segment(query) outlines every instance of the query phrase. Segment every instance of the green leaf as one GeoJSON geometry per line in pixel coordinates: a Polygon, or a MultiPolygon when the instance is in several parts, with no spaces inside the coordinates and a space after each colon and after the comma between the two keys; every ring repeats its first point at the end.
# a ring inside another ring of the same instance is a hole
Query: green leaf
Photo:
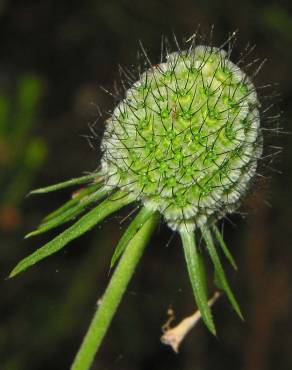
{"type": "Polygon", "coordinates": [[[77,195],[75,192],[74,194],[72,198],[71,198],[61,206],[52,212],[47,215],[43,220],[42,223],[45,223],[54,218],[57,217],[64,212],[73,207],[77,204],[85,197],[93,193],[101,187],[102,186],[103,185],[100,183],[88,185],[84,188],[78,190],[77,195]]]}
{"type": "Polygon", "coordinates": [[[222,235],[217,226],[214,225],[213,227],[213,231],[216,238],[225,256],[228,260],[234,269],[237,270],[237,266],[235,261],[226,244],[222,236],[222,235]]]}
{"type": "Polygon", "coordinates": [[[48,221],[41,224],[38,229],[26,235],[25,238],[41,234],[52,229],[61,225],[66,222],[71,220],[82,212],[90,205],[95,202],[96,202],[109,193],[106,189],[102,188],[91,194],[82,198],[77,205],[63,212],[54,218],[48,221]]]}
{"type": "Polygon", "coordinates": [[[214,283],[219,290],[223,290],[224,292],[224,287],[223,287],[221,279],[220,279],[216,270],[214,270],[214,283]]]}
{"type": "Polygon", "coordinates": [[[239,304],[238,304],[234,295],[232,292],[230,287],[227,281],[225,274],[215,247],[213,241],[212,236],[210,230],[206,227],[202,227],[201,229],[203,237],[206,243],[207,249],[214,266],[216,274],[215,276],[218,282],[217,286],[218,285],[221,286],[227,295],[230,302],[232,306],[240,318],[243,320],[243,316],[240,309],[239,304]]]}
{"type": "Polygon", "coordinates": [[[30,255],[19,262],[9,275],[9,277],[13,277],[23,271],[45,258],[60,250],[70,242],[83,234],[92,228],[106,217],[126,205],[133,201],[133,197],[122,191],[118,191],[89,212],[67,229],[42,247],[30,255]]]}
{"type": "Polygon", "coordinates": [[[180,235],[181,237],[184,250],[185,259],[187,264],[188,271],[196,302],[202,316],[202,318],[208,328],[213,335],[216,335],[216,331],[211,311],[208,302],[206,282],[205,271],[203,260],[198,251],[196,246],[194,234],[193,232],[188,230],[185,228],[180,231],[180,235]]]}
{"type": "Polygon", "coordinates": [[[136,234],[153,213],[154,212],[150,210],[145,207],[143,207],[131,223],[123,235],[115,249],[114,253],[111,260],[110,268],[112,268],[124,251],[128,244],[136,234]]]}
{"type": "Polygon", "coordinates": [[[46,193],[58,190],[71,186],[85,183],[99,176],[99,173],[94,173],[92,174],[86,175],[78,178],[74,178],[61,183],[56,184],[42,188],[40,188],[33,190],[29,193],[29,195],[46,193]]]}

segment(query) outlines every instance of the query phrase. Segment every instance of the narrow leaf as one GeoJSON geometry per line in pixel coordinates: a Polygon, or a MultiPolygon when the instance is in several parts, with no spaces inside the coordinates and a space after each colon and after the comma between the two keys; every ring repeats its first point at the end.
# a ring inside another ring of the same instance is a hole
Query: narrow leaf
{"type": "Polygon", "coordinates": [[[63,212],[54,218],[46,222],[41,224],[38,229],[26,235],[25,238],[26,238],[40,234],[50,230],[63,224],[71,220],[82,212],[90,205],[95,202],[96,202],[106,195],[109,192],[103,188],[94,193],[87,196],[81,199],[77,205],[63,212]]]}
{"type": "Polygon", "coordinates": [[[153,211],[151,211],[145,207],[143,207],[130,224],[129,226],[123,235],[115,249],[113,256],[112,256],[110,268],[112,268],[124,251],[128,244],[136,234],[153,213],[153,211]]]}
{"type": "Polygon", "coordinates": [[[224,291],[224,286],[222,285],[222,281],[218,275],[217,271],[215,269],[214,272],[214,283],[216,287],[220,290],[224,291]]]}
{"type": "Polygon", "coordinates": [[[28,195],[37,194],[41,194],[50,192],[62,189],[71,186],[85,183],[93,179],[93,178],[97,178],[99,175],[98,173],[94,173],[92,174],[86,175],[78,178],[74,178],[70,180],[68,180],[64,182],[48,186],[43,188],[39,188],[31,191],[28,195]]]}
{"type": "Polygon", "coordinates": [[[222,236],[222,235],[217,226],[214,225],[213,227],[213,231],[216,238],[225,256],[235,270],[237,270],[237,266],[235,261],[226,244],[222,236]]]}
{"type": "Polygon", "coordinates": [[[182,230],[181,229],[180,234],[184,250],[185,259],[186,261],[189,275],[195,298],[198,307],[205,323],[208,328],[213,335],[216,335],[216,331],[210,308],[208,304],[207,290],[206,285],[205,270],[203,260],[200,255],[196,247],[194,233],[186,228],[182,230]]]}
{"type": "Polygon", "coordinates": [[[70,242],[85,233],[101,221],[107,216],[133,201],[133,197],[122,191],[119,191],[104,201],[85,215],[74,224],[42,247],[27,257],[20,261],[12,271],[9,277],[12,277],[16,275],[45,258],[60,250],[70,242]]]}
{"type": "Polygon", "coordinates": [[[228,283],[221,263],[215,247],[214,244],[210,230],[206,227],[204,227],[201,229],[203,237],[206,243],[207,249],[214,266],[216,274],[216,278],[218,281],[218,285],[220,285],[227,295],[230,302],[232,306],[240,318],[243,320],[243,317],[240,308],[232,291],[228,283]]]}
{"type": "Polygon", "coordinates": [[[88,185],[86,187],[79,190],[77,194],[75,193],[72,198],[71,198],[61,206],[52,212],[47,215],[43,220],[42,223],[45,223],[54,218],[58,216],[69,209],[77,204],[85,197],[93,193],[101,187],[103,185],[100,183],[96,184],[88,185]]]}

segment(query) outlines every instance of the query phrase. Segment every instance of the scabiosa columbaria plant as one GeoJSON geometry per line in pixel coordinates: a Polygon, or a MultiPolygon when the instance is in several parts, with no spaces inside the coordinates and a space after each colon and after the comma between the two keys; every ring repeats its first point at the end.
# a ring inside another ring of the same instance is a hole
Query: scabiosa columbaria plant
{"type": "Polygon", "coordinates": [[[131,84],[107,121],[101,145],[103,154],[99,171],[67,182],[36,190],[31,193],[43,193],[78,184],[88,183],[78,194],[64,205],[46,217],[37,230],[27,236],[39,234],[75,218],[89,206],[101,201],[71,226],[44,246],[23,260],[15,267],[10,276],[14,276],[42,259],[61,249],[71,241],[84,233],[110,214],[131,203],[138,203],[140,208],[116,248],[111,261],[111,268],[119,260],[107,289],[103,296],[81,347],[72,366],[73,370],[88,369],[91,364],[141,255],[160,218],[164,218],[169,227],[180,234],[188,271],[196,302],[205,323],[212,334],[216,333],[208,300],[204,263],[196,242],[197,237],[202,237],[214,268],[216,285],[224,291],[237,314],[242,317],[241,311],[227,281],[220,259],[217,245],[235,269],[235,263],[216,224],[218,220],[237,209],[256,172],[257,164],[262,154],[262,133],[260,125],[260,105],[254,84],[244,71],[230,60],[230,53],[212,46],[197,45],[194,38],[187,49],[165,54],[165,59],[160,64],[152,65],[131,84]]]}

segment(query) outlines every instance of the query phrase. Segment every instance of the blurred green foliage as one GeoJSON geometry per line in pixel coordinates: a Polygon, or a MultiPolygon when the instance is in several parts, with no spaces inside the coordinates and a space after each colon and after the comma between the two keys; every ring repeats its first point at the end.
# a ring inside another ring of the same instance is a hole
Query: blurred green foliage
{"type": "Polygon", "coordinates": [[[292,15],[283,7],[282,7],[278,4],[273,4],[266,6],[263,10],[262,17],[267,26],[281,34],[283,37],[291,39],[292,35],[292,15]]]}
{"type": "Polygon", "coordinates": [[[2,230],[10,230],[14,228],[18,225],[20,216],[18,210],[19,205],[23,198],[29,190],[32,182],[38,170],[43,164],[47,154],[47,147],[43,139],[33,134],[33,128],[38,118],[41,99],[44,89],[43,81],[37,76],[27,74],[17,79],[16,85],[12,92],[2,88],[0,91],[0,188],[2,189],[0,193],[0,226],[2,230]]]}

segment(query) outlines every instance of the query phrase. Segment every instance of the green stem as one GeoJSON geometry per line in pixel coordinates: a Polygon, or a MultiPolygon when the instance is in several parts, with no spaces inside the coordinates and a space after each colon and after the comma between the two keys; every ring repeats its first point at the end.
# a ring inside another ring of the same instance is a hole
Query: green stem
{"type": "Polygon", "coordinates": [[[109,326],[129,282],[137,265],[158,221],[158,214],[153,214],[145,223],[129,243],[121,258],[109,284],[103,296],[100,304],[92,320],[86,335],[73,363],[70,370],[88,370],[93,362],[95,355],[99,348],[103,338],[109,326]]]}

